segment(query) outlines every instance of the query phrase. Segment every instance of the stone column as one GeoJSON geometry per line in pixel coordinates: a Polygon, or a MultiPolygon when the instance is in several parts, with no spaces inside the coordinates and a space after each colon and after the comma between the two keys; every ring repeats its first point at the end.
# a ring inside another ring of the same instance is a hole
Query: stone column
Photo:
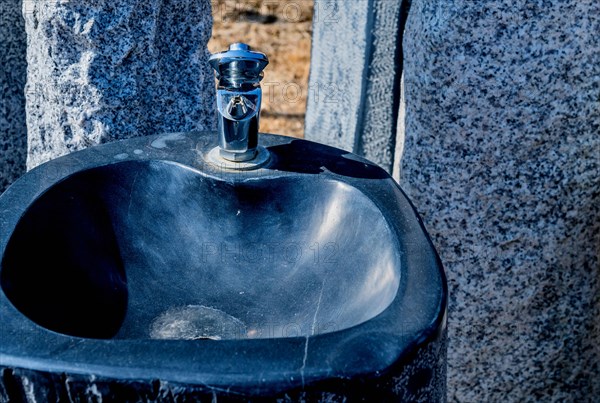
{"type": "Polygon", "coordinates": [[[344,149],[366,157],[391,172],[394,155],[400,96],[401,56],[401,30],[405,16],[403,2],[399,0],[316,0],[314,6],[312,58],[305,124],[305,138],[344,149]]]}
{"type": "Polygon", "coordinates": [[[600,2],[595,0],[541,1],[441,1],[413,0],[405,30],[404,53],[406,106],[404,154],[402,158],[401,183],[420,212],[446,267],[450,291],[448,376],[450,401],[591,401],[600,394],[600,2]]]}
{"type": "Polygon", "coordinates": [[[21,12],[21,0],[1,0],[0,5],[0,193],[17,178],[25,172],[26,150],[25,99],[24,91],[26,76],[26,42],[25,25],[21,12]]]}
{"type": "Polygon", "coordinates": [[[52,158],[93,145],[114,140],[165,132],[212,128],[214,124],[214,75],[207,64],[208,52],[206,45],[211,35],[212,20],[209,0],[121,0],[113,1],[79,0],[68,1],[52,0],[25,0],[24,9],[28,42],[27,123],[29,140],[27,165],[30,169],[52,158]]]}

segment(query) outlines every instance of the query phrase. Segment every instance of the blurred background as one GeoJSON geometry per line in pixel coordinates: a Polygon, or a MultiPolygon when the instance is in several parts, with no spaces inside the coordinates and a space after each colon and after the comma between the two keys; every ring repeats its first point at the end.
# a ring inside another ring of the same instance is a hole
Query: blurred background
{"type": "Polygon", "coordinates": [[[253,49],[267,54],[270,62],[265,71],[265,77],[262,82],[263,98],[260,127],[261,132],[274,133],[303,138],[310,60],[313,10],[313,0],[249,0],[243,2],[234,0],[212,0],[212,11],[214,23],[212,37],[208,46],[211,53],[226,50],[231,43],[242,42],[249,44],[253,49]]]}

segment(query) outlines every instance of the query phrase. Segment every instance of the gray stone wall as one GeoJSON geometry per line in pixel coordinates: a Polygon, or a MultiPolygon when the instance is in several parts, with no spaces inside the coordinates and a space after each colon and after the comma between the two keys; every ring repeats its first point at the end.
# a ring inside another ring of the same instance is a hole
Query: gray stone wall
{"type": "Polygon", "coordinates": [[[24,91],[26,76],[26,40],[24,20],[21,14],[21,0],[0,0],[0,194],[17,178],[25,172],[26,150],[25,99],[24,91]]]}
{"type": "Polygon", "coordinates": [[[474,402],[507,401],[597,401],[600,391],[600,3],[596,0],[498,1],[441,1],[413,0],[404,35],[404,70],[406,109],[401,183],[420,212],[446,267],[450,288],[448,379],[450,401],[474,402]]]}
{"type": "Polygon", "coordinates": [[[173,132],[212,128],[215,122],[214,107],[214,82],[213,73],[207,63],[208,53],[206,46],[211,34],[212,19],[209,0],[128,0],[110,1],[80,0],[70,1],[47,0],[43,1],[25,1],[24,11],[28,40],[27,59],[28,63],[27,100],[28,156],[27,165],[29,169],[58,156],[93,145],[114,140],[163,132],[173,132]]]}

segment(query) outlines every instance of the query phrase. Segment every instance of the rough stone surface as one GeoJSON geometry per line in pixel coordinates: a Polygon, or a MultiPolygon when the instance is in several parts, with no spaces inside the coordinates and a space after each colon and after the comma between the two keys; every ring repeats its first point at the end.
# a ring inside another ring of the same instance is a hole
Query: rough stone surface
{"type": "Polygon", "coordinates": [[[354,152],[369,159],[390,171],[393,163],[398,108],[400,96],[401,54],[399,32],[403,15],[402,1],[374,0],[358,0],[350,2],[345,0],[316,0],[315,5],[315,15],[313,25],[313,46],[305,128],[305,138],[354,152]]]}
{"type": "Polygon", "coordinates": [[[423,347],[417,350],[412,360],[411,365],[405,366],[399,377],[392,377],[389,387],[393,394],[393,398],[386,401],[409,402],[430,402],[443,403],[447,402],[447,347],[448,342],[447,333],[447,328],[445,328],[442,333],[441,337],[435,342],[430,343],[423,347]]]}
{"type": "Polygon", "coordinates": [[[600,391],[600,117],[600,3],[595,0],[544,1],[502,0],[490,2],[413,0],[404,37],[406,109],[404,154],[402,158],[401,183],[420,211],[445,264],[450,288],[448,380],[450,401],[597,401],[600,391]]]}
{"type": "Polygon", "coordinates": [[[21,0],[0,0],[0,194],[17,178],[25,172],[26,148],[25,99],[24,91],[26,76],[26,42],[25,25],[21,13],[21,0]]]}
{"type": "Polygon", "coordinates": [[[109,1],[85,0],[69,1],[25,1],[24,13],[28,38],[28,79],[27,86],[28,168],[32,168],[52,158],[93,145],[113,140],[157,133],[208,129],[214,127],[214,76],[207,62],[209,54],[206,45],[210,37],[212,22],[209,0],[129,0],[109,1]]]}

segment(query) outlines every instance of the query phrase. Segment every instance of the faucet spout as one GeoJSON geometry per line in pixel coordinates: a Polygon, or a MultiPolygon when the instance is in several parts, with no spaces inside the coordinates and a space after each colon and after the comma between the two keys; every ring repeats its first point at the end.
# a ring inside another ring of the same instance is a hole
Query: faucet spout
{"type": "Polygon", "coordinates": [[[227,112],[232,119],[237,120],[241,120],[247,117],[249,109],[248,102],[245,97],[240,95],[232,97],[227,107],[227,112]]]}
{"type": "Polygon", "coordinates": [[[234,162],[246,162],[254,159],[257,155],[259,122],[262,93],[260,82],[263,76],[263,70],[268,63],[268,59],[263,53],[252,51],[248,45],[240,43],[233,43],[227,51],[213,54],[208,61],[216,72],[218,82],[217,89],[218,128],[220,156],[226,160],[234,162]]]}

